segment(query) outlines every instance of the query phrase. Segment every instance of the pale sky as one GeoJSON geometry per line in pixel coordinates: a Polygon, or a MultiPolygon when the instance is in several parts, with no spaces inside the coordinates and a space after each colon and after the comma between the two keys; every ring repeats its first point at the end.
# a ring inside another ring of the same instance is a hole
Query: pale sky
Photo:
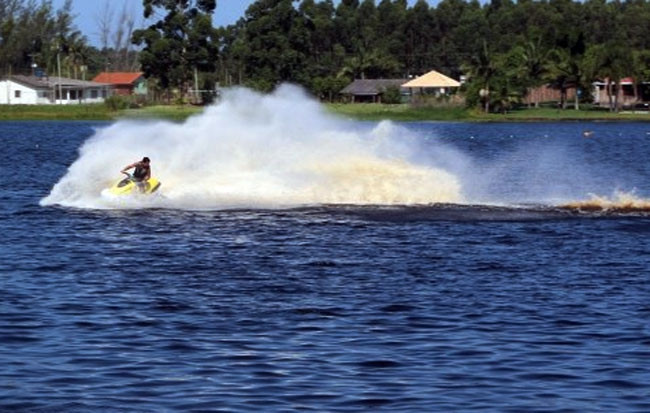
{"type": "MultiPolygon", "coordinates": [[[[76,27],[87,37],[91,44],[95,44],[99,43],[97,25],[98,15],[105,10],[106,4],[110,4],[116,14],[120,13],[125,5],[136,17],[136,27],[141,27],[144,20],[143,15],[143,11],[142,0],[72,0],[76,27]]],[[[235,23],[239,18],[243,17],[245,10],[256,0],[217,0],[217,8],[214,14],[214,24],[217,26],[223,26],[235,23]]],[[[65,0],[53,0],[53,4],[56,9],[60,8],[64,4],[65,0]]]]}
{"type": "MultiPolygon", "coordinates": [[[[136,17],[136,27],[142,27],[144,19],[142,16],[143,13],[142,0],[72,0],[76,26],[88,39],[90,43],[95,45],[99,43],[97,26],[98,16],[105,9],[107,3],[113,8],[115,14],[119,13],[125,5],[136,17]]],[[[243,17],[246,10],[256,0],[217,0],[217,8],[214,14],[214,22],[215,26],[224,26],[235,23],[239,18],[243,17]]],[[[58,9],[64,4],[65,0],[53,0],[54,7],[58,9]]],[[[409,6],[415,4],[416,0],[408,0],[409,6]]],[[[432,5],[438,2],[430,0],[427,2],[432,5]]],[[[334,0],[335,4],[339,4],[337,0],[334,0]]]]}

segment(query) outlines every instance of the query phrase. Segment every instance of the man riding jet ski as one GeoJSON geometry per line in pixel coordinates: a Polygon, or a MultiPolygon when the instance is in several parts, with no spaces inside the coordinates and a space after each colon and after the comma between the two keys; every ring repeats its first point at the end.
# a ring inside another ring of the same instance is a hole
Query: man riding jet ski
{"type": "Polygon", "coordinates": [[[126,174],[127,178],[123,179],[110,189],[110,192],[117,195],[121,195],[133,193],[137,189],[140,193],[149,194],[154,192],[160,187],[161,183],[155,178],[151,178],[151,172],[150,159],[145,156],[142,160],[131,164],[124,167],[120,172],[126,174]],[[127,171],[135,167],[133,174],[129,174],[127,171]]]}

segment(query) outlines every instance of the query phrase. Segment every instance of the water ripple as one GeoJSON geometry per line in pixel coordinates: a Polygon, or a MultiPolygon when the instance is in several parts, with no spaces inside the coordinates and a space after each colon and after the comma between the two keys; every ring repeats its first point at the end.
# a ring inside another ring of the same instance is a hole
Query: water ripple
{"type": "MultiPolygon", "coordinates": [[[[174,210],[88,211],[37,205],[74,159],[90,126],[66,122],[19,129],[33,134],[19,138],[0,133],[9,151],[0,154],[2,165],[12,165],[28,143],[37,142],[52,152],[50,167],[39,167],[30,156],[22,160],[38,176],[0,193],[0,348],[0,411],[23,412],[388,411],[473,411],[524,412],[650,411],[650,333],[648,329],[650,242],[645,236],[649,220],[642,214],[592,214],[534,204],[511,207],[478,205],[366,206],[316,206],[284,210],[182,211],[174,210]]],[[[640,156],[639,165],[647,165],[645,140],[602,141],[602,162],[613,162],[606,147],[631,145],[628,157],[640,156]]],[[[498,140],[481,142],[490,152],[504,150],[498,140]]],[[[427,128],[472,128],[435,124],[427,128]]],[[[527,124],[526,132],[549,127],[527,124]]],[[[505,125],[482,126],[490,130],[513,127],[505,125]]],[[[566,140],[582,151],[581,141],[566,140]]],[[[555,126],[565,131],[580,125],[555,126]]]]}

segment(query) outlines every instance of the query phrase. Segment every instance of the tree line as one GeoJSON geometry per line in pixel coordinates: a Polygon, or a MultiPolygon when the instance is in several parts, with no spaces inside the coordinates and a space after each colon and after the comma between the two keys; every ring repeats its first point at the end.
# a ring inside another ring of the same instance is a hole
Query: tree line
{"type": "MultiPolygon", "coordinates": [[[[23,69],[35,61],[51,71],[56,52],[62,55],[69,74],[82,65],[89,71],[124,65],[138,65],[160,90],[175,90],[182,95],[189,89],[214,89],[215,85],[227,86],[239,84],[267,92],[282,82],[298,83],[322,99],[336,99],[340,90],[355,78],[409,78],[434,69],[457,79],[465,75],[464,95],[469,106],[479,105],[488,111],[502,109],[522,100],[530,88],[549,83],[562,92],[562,104],[577,106],[588,98],[594,79],[611,80],[610,91],[620,89],[619,79],[628,75],[638,81],[650,79],[650,2],[643,0],[615,1],[599,0],[493,0],[486,4],[475,0],[442,0],[434,5],[422,0],[411,5],[405,0],[259,0],[250,5],[240,20],[228,27],[213,27],[212,15],[219,12],[217,0],[143,0],[145,25],[135,30],[133,23],[122,26],[120,41],[112,47],[106,42],[99,48],[88,46],[84,36],[72,26],[69,1],[61,10],[53,11],[51,1],[19,0],[0,0],[0,64],[23,69]],[[579,90],[572,102],[566,102],[568,88],[579,90]]],[[[617,93],[611,93],[611,108],[618,109],[617,93]]]]}
{"type": "MultiPolygon", "coordinates": [[[[522,100],[529,89],[545,84],[551,84],[562,92],[562,105],[566,106],[567,89],[573,87],[580,91],[572,102],[575,107],[590,98],[591,84],[595,79],[610,79],[609,92],[620,87],[619,80],[626,76],[650,80],[650,2],[643,0],[616,1],[596,0],[575,1],[569,0],[494,0],[484,4],[476,0],[442,0],[434,6],[423,0],[409,6],[406,0],[342,0],[336,4],[330,0],[261,0],[253,3],[239,23],[221,30],[221,78],[267,90],[282,81],[299,82],[324,99],[335,96],[343,85],[354,78],[407,78],[434,69],[456,79],[466,75],[465,95],[469,105],[481,105],[487,110],[502,109],[522,100]]],[[[618,107],[615,93],[611,93],[613,110],[618,107]]]]}
{"type": "Polygon", "coordinates": [[[104,70],[123,71],[139,69],[138,54],[130,38],[135,28],[135,20],[125,2],[121,9],[112,7],[107,2],[104,8],[98,11],[96,25],[100,40],[100,46],[90,45],[86,35],[75,27],[71,0],[66,0],[61,8],[57,9],[53,6],[52,0],[0,0],[0,75],[25,74],[40,74],[54,76],[60,71],[62,76],[77,79],[89,79],[104,70]]]}

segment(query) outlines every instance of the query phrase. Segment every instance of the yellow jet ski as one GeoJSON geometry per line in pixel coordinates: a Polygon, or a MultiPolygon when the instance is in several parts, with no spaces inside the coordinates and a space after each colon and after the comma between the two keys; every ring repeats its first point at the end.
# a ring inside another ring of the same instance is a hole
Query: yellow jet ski
{"type": "Polygon", "coordinates": [[[114,195],[141,194],[151,194],[158,190],[161,184],[157,179],[152,177],[142,183],[138,183],[132,176],[132,175],[125,172],[127,177],[118,182],[108,190],[109,192],[114,195]]]}

